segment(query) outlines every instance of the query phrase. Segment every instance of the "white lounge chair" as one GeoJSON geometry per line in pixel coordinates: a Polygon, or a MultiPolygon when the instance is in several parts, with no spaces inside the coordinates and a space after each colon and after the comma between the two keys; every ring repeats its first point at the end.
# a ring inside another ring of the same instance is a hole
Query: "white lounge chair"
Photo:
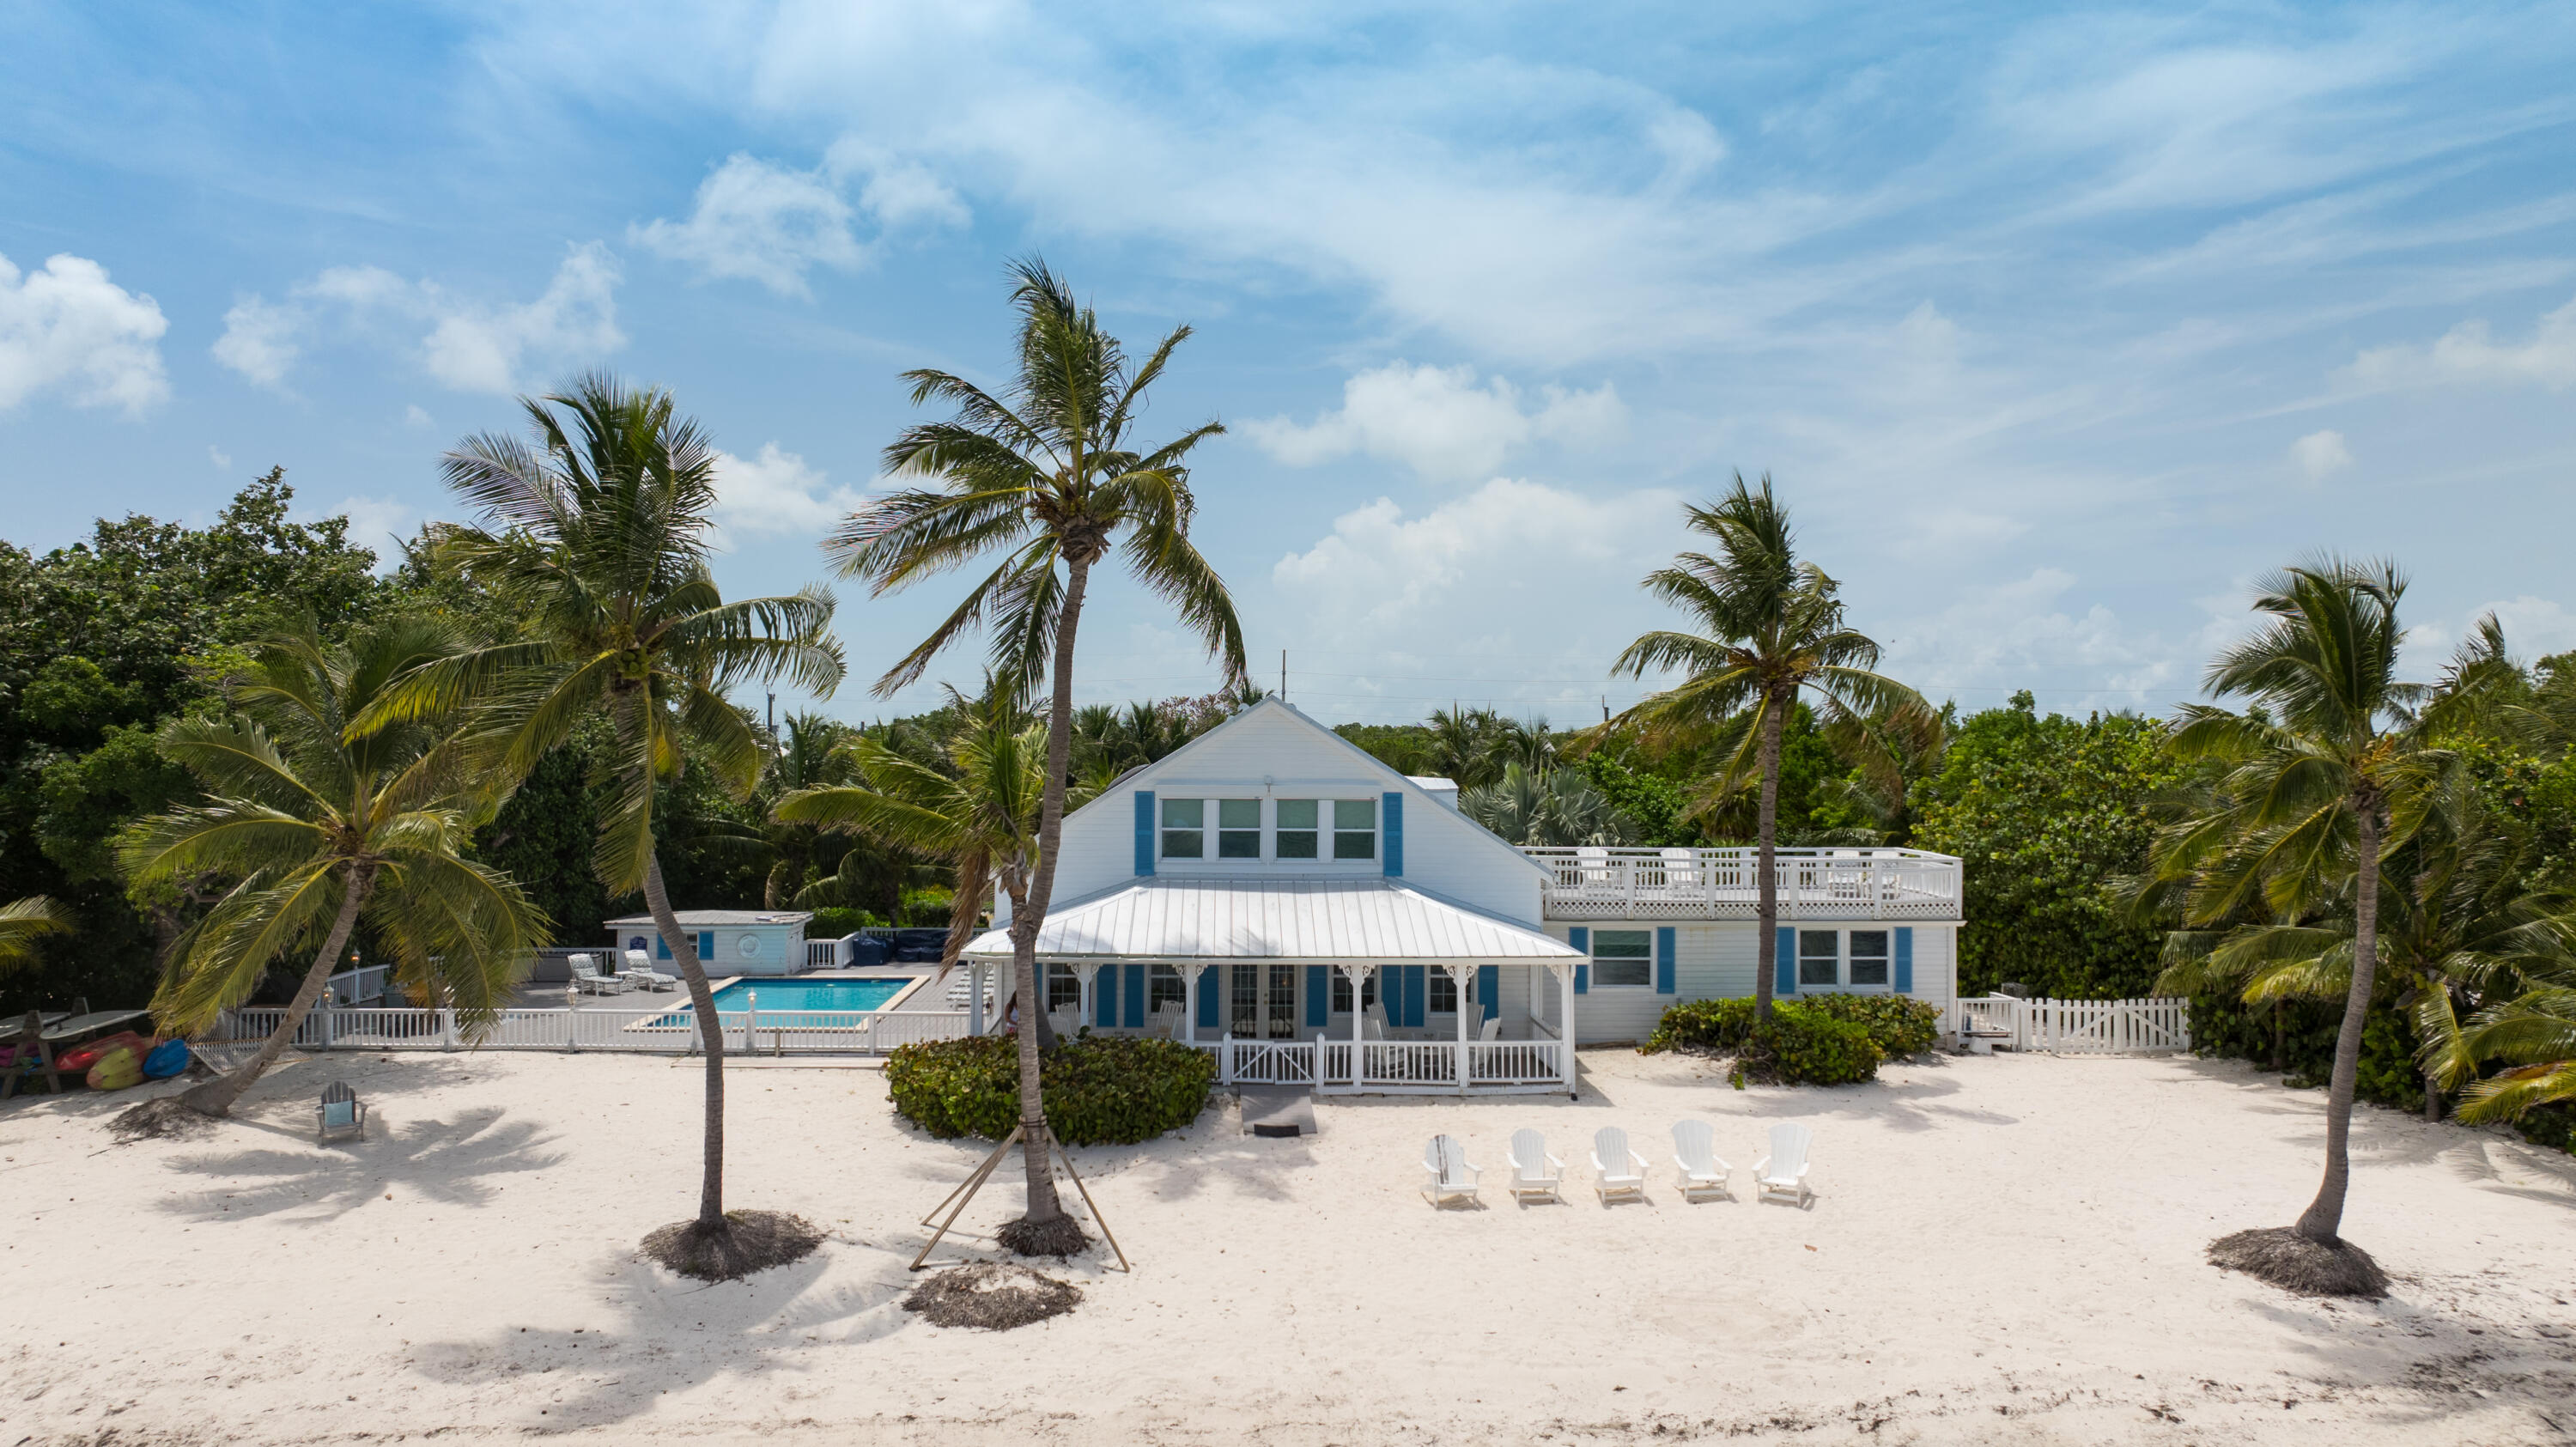
{"type": "Polygon", "coordinates": [[[1510,1193],[1516,1201],[1538,1198],[1551,1199],[1562,1203],[1563,1161],[1547,1152],[1543,1135],[1534,1129],[1521,1129],[1511,1137],[1508,1160],[1511,1172],[1510,1193]]]}
{"type": "Polygon", "coordinates": [[[1731,1164],[1714,1155],[1712,1126],[1703,1121],[1682,1121],[1672,1129],[1681,1195],[1686,1202],[1711,1194],[1731,1198],[1731,1164]]]}
{"type": "Polygon", "coordinates": [[[599,995],[623,993],[634,988],[634,983],[616,976],[600,974],[593,956],[586,954],[578,954],[567,957],[573,985],[583,993],[599,995]]]}
{"type": "Polygon", "coordinates": [[[648,957],[641,951],[630,950],[624,953],[624,969],[619,978],[631,980],[636,987],[649,991],[675,991],[682,982],[678,976],[655,971],[650,966],[648,957]]]}
{"type": "Polygon", "coordinates": [[[1428,1145],[1423,1163],[1429,1177],[1424,1192],[1435,1207],[1448,1200],[1462,1198],[1473,1201],[1479,1198],[1481,1169],[1467,1160],[1461,1143],[1446,1134],[1433,1137],[1428,1145]]]}
{"type": "Polygon", "coordinates": [[[1631,1150],[1623,1128],[1605,1127],[1597,1130],[1592,1155],[1592,1163],[1596,1177],[1596,1193],[1605,1206],[1615,1199],[1645,1200],[1645,1172],[1649,1167],[1645,1158],[1631,1150]]]}
{"type": "Polygon", "coordinates": [[[1784,1198],[1802,1207],[1814,1194],[1806,1182],[1810,1166],[1808,1155],[1813,1133],[1806,1126],[1795,1124],[1778,1124],[1770,1127],[1770,1154],[1755,1163],[1753,1170],[1760,1199],[1784,1198]]]}

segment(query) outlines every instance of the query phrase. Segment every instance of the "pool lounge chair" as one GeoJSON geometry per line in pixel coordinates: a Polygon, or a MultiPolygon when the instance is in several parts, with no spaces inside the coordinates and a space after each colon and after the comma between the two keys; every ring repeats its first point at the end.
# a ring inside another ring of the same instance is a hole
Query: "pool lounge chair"
{"type": "Polygon", "coordinates": [[[1649,1162],[1631,1149],[1623,1128],[1605,1127],[1597,1131],[1591,1159],[1596,1178],[1596,1193],[1604,1206],[1615,1200],[1645,1201],[1645,1173],[1649,1162]]]}
{"type": "Polygon", "coordinates": [[[1427,1148],[1423,1163],[1429,1177],[1423,1192],[1436,1207],[1449,1200],[1464,1198],[1470,1201],[1479,1199],[1481,1170],[1466,1159],[1462,1144],[1453,1137],[1443,1134],[1432,1138],[1427,1148]]]}
{"type": "Polygon", "coordinates": [[[1709,1195],[1731,1198],[1729,1163],[1713,1154],[1713,1128],[1703,1121],[1683,1121],[1674,1126],[1672,1132],[1681,1195],[1687,1203],[1709,1195]]]}
{"type": "Polygon", "coordinates": [[[584,994],[613,994],[627,992],[635,987],[635,983],[615,976],[600,974],[594,957],[587,954],[578,954],[568,957],[567,961],[573,985],[584,994]]]}
{"type": "Polygon", "coordinates": [[[649,991],[675,991],[682,982],[678,976],[659,972],[650,968],[648,956],[642,951],[629,950],[624,953],[624,968],[618,977],[632,982],[635,987],[649,991]]]}
{"type": "Polygon", "coordinates": [[[1770,1153],[1753,1166],[1758,1193],[1761,1200],[1783,1198],[1803,1207],[1815,1195],[1806,1182],[1810,1166],[1808,1155],[1812,1137],[1810,1129],[1802,1125],[1785,1123],[1772,1126],[1769,1133],[1770,1153]]]}
{"type": "Polygon", "coordinates": [[[1547,1152],[1543,1135],[1537,1130],[1526,1128],[1513,1133],[1507,1158],[1511,1173],[1509,1189],[1514,1200],[1547,1199],[1562,1203],[1563,1161],[1547,1152]]]}

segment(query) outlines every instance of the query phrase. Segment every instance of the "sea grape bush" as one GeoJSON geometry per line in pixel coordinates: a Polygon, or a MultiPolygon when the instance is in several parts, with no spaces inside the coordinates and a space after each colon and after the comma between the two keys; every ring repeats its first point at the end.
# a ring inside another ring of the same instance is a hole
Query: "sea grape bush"
{"type": "MultiPolygon", "coordinates": [[[[1059,1044],[1041,1058],[1041,1084],[1048,1122],[1062,1142],[1074,1145],[1139,1142],[1189,1124],[1203,1108],[1217,1069],[1212,1054],[1166,1040],[1085,1035],[1059,1044]]],[[[1016,1043],[1010,1035],[994,1035],[901,1046],[889,1056],[885,1072],[890,1098],[899,1113],[935,1137],[1002,1139],[1018,1124],[1016,1043]]]]}

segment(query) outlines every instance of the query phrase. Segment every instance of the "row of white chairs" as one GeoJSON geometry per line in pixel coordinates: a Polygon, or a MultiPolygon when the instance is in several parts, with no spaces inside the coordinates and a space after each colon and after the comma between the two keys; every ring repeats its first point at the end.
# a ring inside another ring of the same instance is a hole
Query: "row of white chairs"
{"type": "MultiPolygon", "coordinates": [[[[1807,1181],[1812,1133],[1804,1124],[1784,1123],[1769,1127],[1769,1152],[1751,1168],[1758,1199],[1782,1199],[1803,1207],[1814,1195],[1807,1181]]],[[[1685,1202],[1717,1197],[1732,1199],[1732,1165],[1714,1154],[1714,1129],[1704,1121],[1687,1120],[1671,1128],[1678,1189],[1685,1202]]],[[[1632,1148],[1625,1129],[1613,1126],[1596,1131],[1591,1157],[1596,1194],[1604,1205],[1621,1200],[1644,1200],[1650,1162],[1632,1148]]],[[[1549,1152],[1543,1134],[1535,1129],[1521,1129],[1510,1137],[1508,1192],[1516,1202],[1539,1199],[1563,1202],[1564,1161],[1549,1152]]],[[[1435,1207],[1451,1200],[1480,1200],[1482,1168],[1467,1159],[1463,1143],[1445,1133],[1431,1138],[1423,1163],[1428,1179],[1423,1191],[1435,1207]]]]}
{"type": "Polygon", "coordinates": [[[679,977],[652,970],[643,951],[625,951],[624,955],[625,969],[617,974],[605,974],[600,971],[595,956],[575,953],[567,958],[572,985],[584,994],[620,994],[631,990],[662,991],[676,990],[680,983],[679,977]]]}

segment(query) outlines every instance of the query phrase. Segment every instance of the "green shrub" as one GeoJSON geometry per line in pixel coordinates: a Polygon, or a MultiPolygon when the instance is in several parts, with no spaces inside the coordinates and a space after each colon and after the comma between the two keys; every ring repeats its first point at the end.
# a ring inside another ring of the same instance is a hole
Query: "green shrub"
{"type": "Polygon", "coordinates": [[[1931,1051],[1939,1039],[1941,1014],[1937,1006],[1905,996],[1826,993],[1801,998],[1801,1008],[1862,1025],[1884,1058],[1895,1059],[1931,1051]]]}
{"type": "MultiPolygon", "coordinates": [[[[1217,1068],[1213,1055],[1173,1041],[1085,1035],[1046,1051],[1041,1064],[1042,1093],[1050,1126],[1066,1144],[1134,1143],[1188,1125],[1203,1108],[1217,1068]]],[[[993,1035],[902,1046],[889,1056],[884,1075],[897,1112],[937,1138],[971,1136],[999,1140],[1018,1123],[1016,1038],[993,1035]]]]}
{"type": "Polygon", "coordinates": [[[1737,1069],[1752,1079],[1783,1084],[1837,1085],[1872,1080],[1883,1055],[1864,1025],[1800,1006],[1775,1006],[1772,1022],[1752,1028],[1737,1054],[1737,1069]]]}
{"type": "Polygon", "coordinates": [[[1670,1006],[1640,1050],[1645,1053],[1657,1053],[1675,1049],[1730,1050],[1741,1044],[1752,1026],[1755,1002],[1748,998],[1692,1000],[1670,1006]]]}
{"type": "Polygon", "coordinates": [[[806,931],[809,939],[840,939],[863,928],[882,927],[887,921],[862,907],[828,906],[816,909],[806,931]]]}

